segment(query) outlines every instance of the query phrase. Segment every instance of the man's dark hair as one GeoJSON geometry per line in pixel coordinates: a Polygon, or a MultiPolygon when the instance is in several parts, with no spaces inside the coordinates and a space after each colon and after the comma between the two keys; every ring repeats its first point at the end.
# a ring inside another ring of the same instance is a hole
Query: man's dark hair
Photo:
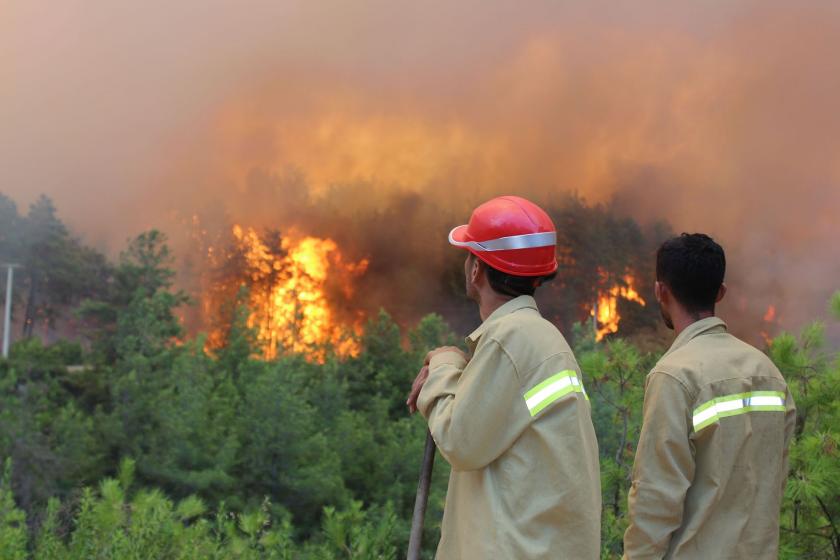
{"type": "Polygon", "coordinates": [[[667,285],[679,303],[690,313],[713,311],[719,291],[724,279],[726,265],[724,249],[707,235],[699,233],[690,234],[685,233],[664,242],[658,250],[656,258],[656,272],[657,280],[667,285]]]}
{"type": "Polygon", "coordinates": [[[511,275],[500,271],[486,264],[488,282],[492,289],[501,294],[513,297],[517,297],[521,295],[534,295],[536,288],[545,282],[552,280],[556,275],[556,273],[545,276],[533,276],[527,277],[511,275]]]}
{"type": "MultiPolygon", "coordinates": [[[[511,275],[498,270],[489,265],[485,262],[479,260],[486,270],[489,285],[495,291],[500,294],[512,297],[517,297],[521,295],[529,295],[533,296],[537,287],[555,278],[557,272],[544,276],[532,276],[528,277],[511,275]]],[[[468,255],[472,259],[478,259],[472,252],[468,255]]]]}

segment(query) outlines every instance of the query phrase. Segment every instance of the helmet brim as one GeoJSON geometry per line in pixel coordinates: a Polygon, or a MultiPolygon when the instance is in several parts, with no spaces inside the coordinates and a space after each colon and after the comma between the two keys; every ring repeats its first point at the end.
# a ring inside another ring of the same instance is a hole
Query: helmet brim
{"type": "Polygon", "coordinates": [[[466,249],[468,248],[468,242],[472,240],[468,239],[467,233],[468,225],[462,225],[454,228],[450,231],[448,239],[450,244],[454,246],[466,249]]]}

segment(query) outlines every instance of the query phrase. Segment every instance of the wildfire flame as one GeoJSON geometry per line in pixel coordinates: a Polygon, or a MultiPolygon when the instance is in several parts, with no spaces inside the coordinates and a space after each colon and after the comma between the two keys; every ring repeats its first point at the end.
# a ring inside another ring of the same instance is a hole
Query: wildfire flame
{"type": "Polygon", "coordinates": [[[772,337],[770,334],[770,330],[778,324],[777,319],[777,311],[775,305],[771,304],[768,307],[763,317],[763,320],[766,324],[760,332],[760,334],[768,347],[772,345],[772,337]]]}
{"type": "MultiPolygon", "coordinates": [[[[591,311],[591,315],[596,318],[596,340],[601,341],[606,335],[618,332],[621,317],[618,311],[618,298],[636,302],[643,306],[647,305],[645,301],[635,289],[635,279],[628,273],[623,276],[624,285],[615,284],[607,290],[599,292],[596,305],[591,311]]],[[[602,280],[609,278],[605,270],[598,269],[602,280]]]]}
{"type": "Polygon", "coordinates": [[[350,333],[360,333],[359,322],[349,325],[340,323],[331,308],[326,289],[328,277],[338,279],[344,296],[351,299],[353,292],[352,279],[366,270],[369,261],[346,262],[334,240],[307,236],[297,239],[285,237],[280,240],[279,252],[260,237],[254,228],[233,227],[233,235],[244,258],[250,283],[249,304],[251,312],[248,322],[249,326],[256,329],[266,359],[273,359],[283,350],[303,354],[313,361],[324,362],[327,346],[340,356],[356,356],[360,350],[357,340],[350,333]]]}

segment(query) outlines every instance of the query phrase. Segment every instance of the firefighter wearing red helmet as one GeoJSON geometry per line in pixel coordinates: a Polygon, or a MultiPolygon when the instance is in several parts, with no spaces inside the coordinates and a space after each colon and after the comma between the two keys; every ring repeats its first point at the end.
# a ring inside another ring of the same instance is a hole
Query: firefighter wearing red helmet
{"type": "Polygon", "coordinates": [[[599,558],[601,501],[598,448],[580,368],[560,331],[540,315],[533,294],[541,283],[552,278],[556,271],[556,230],[548,214],[524,197],[504,196],[488,201],[475,209],[468,224],[454,228],[448,237],[451,244],[469,251],[465,264],[466,294],[478,304],[482,324],[466,338],[469,355],[452,346],[430,351],[408,397],[408,407],[424,415],[440,452],[452,467],[436,558],[446,560],[517,559],[557,559],[592,560],[599,558]]]}

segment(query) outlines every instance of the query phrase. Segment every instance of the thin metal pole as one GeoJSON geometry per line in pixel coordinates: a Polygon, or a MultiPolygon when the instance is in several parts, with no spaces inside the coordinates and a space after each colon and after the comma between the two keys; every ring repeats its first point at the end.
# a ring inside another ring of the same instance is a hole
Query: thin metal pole
{"type": "Polygon", "coordinates": [[[12,304],[12,290],[14,274],[14,266],[8,264],[7,275],[6,298],[5,302],[4,327],[2,354],[3,358],[7,358],[9,353],[10,335],[11,310],[12,304]]]}
{"type": "Polygon", "coordinates": [[[425,446],[414,509],[407,555],[407,560],[419,560],[420,556],[422,536],[425,514],[428,500],[431,477],[434,462],[436,447],[434,440],[430,432],[427,431],[425,446]]]}

